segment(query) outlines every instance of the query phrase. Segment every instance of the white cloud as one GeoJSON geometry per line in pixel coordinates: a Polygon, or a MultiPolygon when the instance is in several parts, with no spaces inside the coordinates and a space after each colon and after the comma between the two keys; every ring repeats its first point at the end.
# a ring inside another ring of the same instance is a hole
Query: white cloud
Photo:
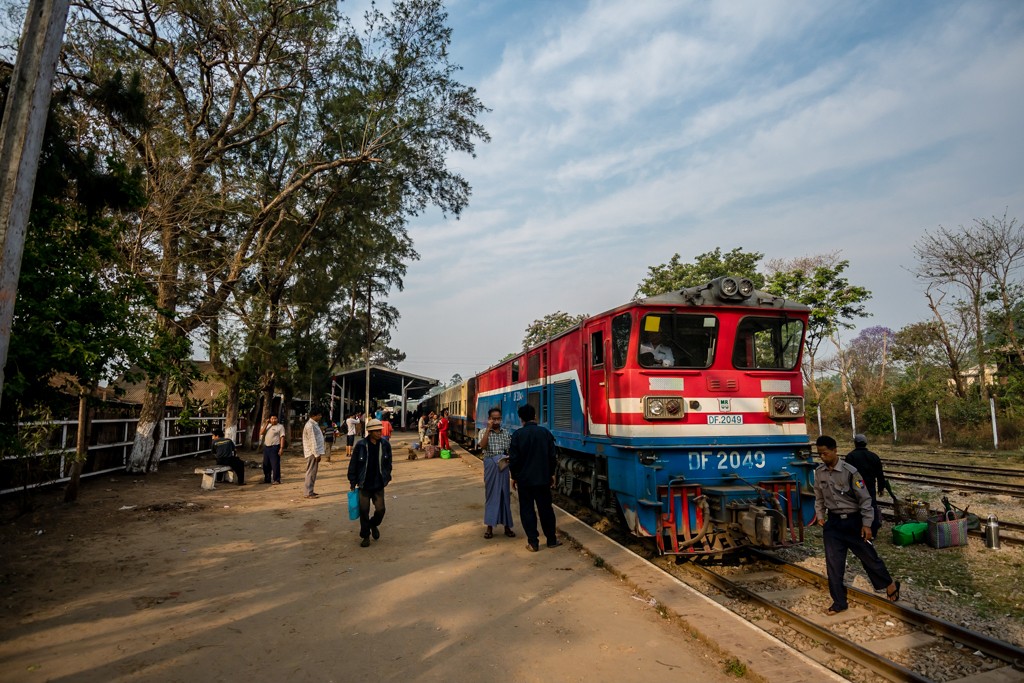
{"type": "MultiPolygon", "coordinates": [[[[504,43],[490,42],[492,69],[473,84],[493,111],[483,119],[494,141],[480,148],[478,158],[454,160],[475,189],[471,204],[459,222],[416,221],[412,231],[423,260],[410,266],[409,290],[393,299],[404,315],[394,341],[409,354],[410,371],[446,376],[482,368],[517,346],[528,323],[553,311],[598,313],[629,298],[649,266],[664,263],[677,251],[686,259],[717,247],[763,251],[769,259],[840,250],[850,261],[849,279],[874,291],[870,323],[899,327],[927,315],[910,274],[913,242],[927,229],[1000,213],[1024,216],[1019,115],[1024,101],[1024,6],[982,1],[958,5],[928,2],[835,4],[782,2],[601,2],[559,4],[557,21],[540,20],[535,2],[509,3],[518,14],[504,43]],[[434,334],[445,319],[460,326],[458,335],[434,334]]],[[[471,3],[452,4],[453,16],[471,3]]]]}

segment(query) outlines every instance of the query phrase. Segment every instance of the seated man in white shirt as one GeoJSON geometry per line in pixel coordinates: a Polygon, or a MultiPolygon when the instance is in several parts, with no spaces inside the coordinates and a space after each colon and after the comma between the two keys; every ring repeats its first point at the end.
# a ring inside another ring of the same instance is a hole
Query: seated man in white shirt
{"type": "Polygon", "coordinates": [[[646,340],[642,340],[639,351],[641,355],[647,353],[651,354],[653,360],[649,361],[643,357],[641,361],[644,365],[652,366],[670,367],[674,366],[674,356],[672,351],[669,347],[662,343],[663,339],[660,331],[650,332],[646,340]]]}

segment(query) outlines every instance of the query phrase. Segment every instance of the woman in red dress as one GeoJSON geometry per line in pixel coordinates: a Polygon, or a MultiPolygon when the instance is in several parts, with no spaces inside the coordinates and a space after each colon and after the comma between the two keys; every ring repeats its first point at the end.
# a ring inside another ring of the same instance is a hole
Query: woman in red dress
{"type": "Polygon", "coordinates": [[[448,413],[448,409],[443,409],[441,413],[441,417],[438,423],[439,448],[442,450],[450,450],[450,444],[448,436],[449,424],[448,413]]]}

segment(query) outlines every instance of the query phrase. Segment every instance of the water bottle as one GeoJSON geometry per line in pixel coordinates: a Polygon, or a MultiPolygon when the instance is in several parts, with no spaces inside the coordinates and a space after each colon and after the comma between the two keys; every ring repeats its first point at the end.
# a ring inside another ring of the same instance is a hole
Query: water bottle
{"type": "Polygon", "coordinates": [[[994,549],[1000,549],[999,530],[999,526],[997,518],[994,514],[989,514],[985,532],[985,543],[987,548],[994,549]]]}

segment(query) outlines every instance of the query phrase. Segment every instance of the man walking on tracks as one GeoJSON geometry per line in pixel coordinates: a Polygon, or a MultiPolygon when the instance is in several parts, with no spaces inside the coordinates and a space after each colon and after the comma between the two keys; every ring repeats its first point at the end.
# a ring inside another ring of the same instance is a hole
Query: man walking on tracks
{"type": "Polygon", "coordinates": [[[852,551],[861,562],[875,590],[885,589],[889,600],[896,603],[900,598],[900,583],[894,580],[872,544],[872,524],[874,520],[874,510],[863,480],[854,467],[839,460],[835,438],[823,435],[816,440],[817,452],[823,464],[816,468],[814,485],[816,522],[824,527],[823,538],[829,587],[832,603],[826,614],[833,615],[848,609],[847,594],[844,577],[848,550],[852,551]]]}
{"type": "Polygon", "coordinates": [[[312,409],[308,419],[304,426],[302,436],[303,454],[306,462],[305,487],[305,498],[310,499],[319,497],[314,489],[318,471],[319,462],[325,451],[325,443],[323,434],[318,423],[323,413],[318,409],[312,409]]]}
{"type": "Polygon", "coordinates": [[[845,457],[845,461],[859,472],[863,479],[869,492],[874,510],[874,520],[871,526],[872,534],[876,538],[881,525],[881,515],[876,498],[885,490],[886,482],[881,461],[878,455],[867,448],[868,443],[865,435],[857,434],[854,438],[855,449],[845,457]]]}
{"type": "Polygon", "coordinates": [[[536,423],[536,410],[531,404],[523,404],[517,411],[524,425],[512,434],[509,449],[509,468],[512,480],[512,488],[518,491],[519,496],[521,524],[527,537],[527,549],[535,553],[539,547],[539,537],[537,527],[538,515],[549,549],[562,545],[556,534],[556,523],[552,504],[551,489],[554,484],[557,464],[553,437],[549,431],[536,423]]]}
{"type": "Polygon", "coordinates": [[[380,536],[379,526],[386,512],[384,488],[391,482],[392,464],[392,453],[390,443],[382,439],[382,425],[379,420],[371,419],[366,422],[367,436],[356,444],[351,457],[347,474],[351,490],[359,489],[359,508],[361,547],[369,547],[371,534],[374,540],[378,540],[380,536]],[[369,511],[371,500],[374,507],[374,514],[370,518],[369,511]]]}

